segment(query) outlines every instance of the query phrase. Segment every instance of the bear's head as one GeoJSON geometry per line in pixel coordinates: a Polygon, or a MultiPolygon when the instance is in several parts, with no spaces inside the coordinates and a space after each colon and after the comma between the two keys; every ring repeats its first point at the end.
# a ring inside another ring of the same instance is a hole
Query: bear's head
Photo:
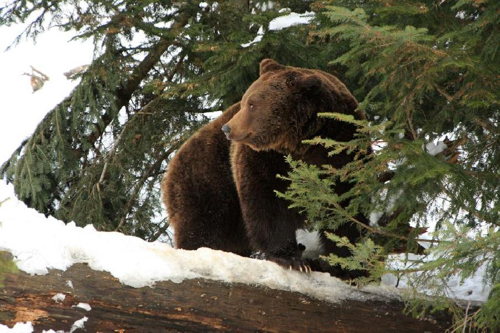
{"type": "Polygon", "coordinates": [[[347,112],[356,108],[357,103],[342,83],[332,76],[320,71],[284,66],[270,59],[266,59],[260,62],[260,77],[248,89],[242,97],[240,110],[222,129],[228,139],[241,143],[246,144],[255,150],[274,150],[286,153],[297,151],[303,140],[319,135],[325,120],[317,117],[317,112],[347,112]],[[338,81],[332,83],[332,79],[338,81]]]}

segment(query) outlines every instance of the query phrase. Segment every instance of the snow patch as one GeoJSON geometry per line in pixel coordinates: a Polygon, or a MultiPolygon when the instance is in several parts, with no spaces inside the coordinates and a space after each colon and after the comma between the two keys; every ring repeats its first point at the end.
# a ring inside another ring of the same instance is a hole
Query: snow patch
{"type": "MultiPolygon", "coordinates": [[[[160,281],[171,281],[179,283],[186,279],[202,278],[230,283],[240,283],[265,286],[270,288],[302,293],[320,300],[338,302],[347,299],[362,300],[375,299],[382,295],[386,297],[397,297],[399,293],[395,286],[395,278],[387,275],[382,279],[385,285],[364,287],[360,290],[350,286],[326,273],[315,272],[307,274],[287,270],[269,261],[246,258],[230,253],[204,248],[195,251],[177,250],[166,244],[158,242],[149,243],[136,237],[128,236],[115,232],[99,232],[91,225],[81,228],[73,222],[66,224],[52,217],[47,217],[27,207],[15,198],[13,187],[0,180],[0,202],[9,197],[0,207],[0,250],[11,252],[18,268],[30,274],[45,274],[52,269],[64,270],[76,263],[87,263],[92,270],[107,271],[122,283],[136,288],[150,286],[160,281]]],[[[461,283],[458,279],[450,285],[453,292],[450,296],[463,299],[486,300],[489,289],[482,289],[481,277],[485,274],[479,272],[475,278],[461,283]]],[[[318,240],[318,233],[306,233],[300,230],[297,234],[298,241],[306,246],[311,255],[318,255],[321,251],[318,240]]],[[[73,324],[71,332],[82,327],[87,319],[86,316],[73,324]]],[[[31,324],[18,324],[16,329],[20,330],[26,328],[25,332],[31,332],[31,324]]],[[[90,305],[82,303],[76,306],[91,311],[90,305]]],[[[397,287],[406,287],[403,277],[397,287]]],[[[0,332],[5,332],[7,328],[0,325],[0,332]]],[[[59,295],[55,300],[63,297],[59,295]]]]}
{"type": "MultiPolygon", "coordinates": [[[[315,17],[315,12],[307,12],[302,14],[291,12],[287,15],[280,16],[270,21],[268,26],[269,31],[277,31],[285,29],[294,26],[298,25],[309,24],[315,17]]],[[[264,35],[264,30],[262,26],[258,30],[256,37],[250,43],[241,44],[242,48],[246,48],[261,41],[264,35]]]]}
{"type": "Polygon", "coordinates": [[[23,322],[18,322],[11,328],[5,325],[0,324],[0,333],[8,332],[11,333],[30,333],[34,330],[33,326],[31,322],[21,323],[23,322]]]}
{"type": "MultiPolygon", "coordinates": [[[[30,274],[47,274],[50,269],[64,270],[76,263],[87,263],[91,269],[109,272],[122,283],[136,288],[154,285],[157,281],[171,281],[179,283],[186,279],[203,278],[231,283],[241,283],[266,286],[270,288],[298,292],[326,301],[337,302],[347,298],[366,299],[366,294],[325,273],[314,272],[306,275],[295,271],[286,270],[271,262],[246,258],[230,253],[203,248],[193,251],[177,250],[166,244],[158,242],[150,243],[135,237],[128,236],[115,232],[98,232],[91,224],[83,228],[76,226],[73,222],[66,224],[51,217],[47,218],[43,215],[27,207],[15,198],[12,186],[0,181],[0,201],[7,197],[11,198],[0,207],[0,250],[11,251],[18,268],[30,274]]],[[[301,239],[312,252],[315,246],[301,239]]],[[[312,240],[317,239],[317,234],[304,237],[312,240]]]]}
{"type": "Polygon", "coordinates": [[[82,319],[75,321],[71,328],[70,333],[73,333],[75,330],[80,329],[84,329],[84,325],[88,318],[84,316],[82,319]]]}
{"type": "Polygon", "coordinates": [[[428,143],[425,147],[425,149],[430,155],[435,156],[444,151],[447,147],[447,145],[442,141],[438,141],[436,145],[434,142],[432,142],[428,143]]]}
{"type": "Polygon", "coordinates": [[[317,231],[309,232],[305,230],[299,229],[301,230],[297,230],[296,235],[297,242],[303,244],[306,248],[302,255],[303,258],[312,259],[317,259],[323,252],[323,248],[319,238],[319,232],[317,231]]]}
{"type": "Polygon", "coordinates": [[[269,23],[269,31],[276,31],[288,28],[292,26],[308,24],[313,20],[315,16],[315,12],[308,12],[301,14],[292,12],[287,15],[281,16],[274,19],[269,23]]]}
{"type": "MultiPolygon", "coordinates": [[[[469,301],[485,302],[492,288],[489,284],[485,285],[484,280],[486,273],[486,265],[482,265],[472,277],[462,280],[459,274],[452,275],[444,284],[444,281],[440,287],[444,292],[447,297],[454,299],[469,301]]],[[[409,254],[407,260],[404,254],[396,254],[389,257],[387,265],[390,269],[396,270],[410,269],[415,261],[424,259],[423,255],[409,254]]],[[[407,275],[402,275],[398,278],[395,274],[387,273],[382,276],[382,284],[399,288],[407,288],[411,282],[407,275]]],[[[432,289],[420,288],[419,292],[426,294],[433,295],[432,289]]],[[[431,257],[426,260],[433,260],[431,257]]]]}
{"type": "MultiPolygon", "coordinates": [[[[402,190],[399,190],[396,194],[391,196],[387,205],[384,212],[379,211],[375,210],[371,212],[369,216],[370,226],[378,226],[378,223],[381,217],[385,214],[391,214],[394,209],[397,198],[402,194],[402,190]]],[[[383,192],[379,194],[382,200],[385,200],[386,196],[386,192],[383,192]]]]}
{"type": "Polygon", "coordinates": [[[91,311],[92,308],[91,307],[88,303],[79,303],[76,305],[72,307],[74,307],[81,308],[87,311],[91,311]]]}
{"type": "Polygon", "coordinates": [[[56,295],[51,298],[57,303],[62,302],[65,300],[66,295],[61,293],[57,293],[56,295]]]}
{"type": "Polygon", "coordinates": [[[242,44],[240,45],[244,48],[246,48],[254,44],[259,43],[262,39],[264,35],[264,31],[262,26],[258,29],[257,36],[252,41],[248,43],[242,44]]]}
{"type": "Polygon", "coordinates": [[[384,214],[381,212],[376,211],[372,211],[369,216],[370,226],[378,226],[378,222],[380,219],[384,214]]]}

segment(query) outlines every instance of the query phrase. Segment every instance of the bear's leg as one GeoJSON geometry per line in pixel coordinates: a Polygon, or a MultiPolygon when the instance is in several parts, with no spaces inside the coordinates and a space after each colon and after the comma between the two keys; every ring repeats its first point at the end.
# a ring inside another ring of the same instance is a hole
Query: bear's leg
{"type": "Polygon", "coordinates": [[[295,233],[298,228],[302,227],[303,219],[296,210],[288,209],[289,203],[277,196],[275,190],[282,192],[286,190],[288,183],[277,177],[278,174],[285,175],[289,167],[285,160],[283,155],[273,151],[263,151],[257,152],[245,145],[235,143],[232,147],[231,155],[232,167],[237,188],[244,221],[246,226],[248,237],[253,250],[261,252],[264,258],[279,264],[284,267],[308,272],[309,268],[301,258],[304,247],[297,243],[295,233]]]}
{"type": "MultiPolygon", "coordinates": [[[[184,215],[177,220],[174,218],[171,222],[175,227],[174,232],[175,246],[180,249],[193,250],[203,247],[235,253],[244,256],[249,256],[251,253],[244,226],[241,216],[231,216],[230,212],[222,210],[218,212],[217,208],[213,209],[196,209],[184,215]]],[[[234,211],[239,212],[239,206],[237,202],[230,206],[238,208],[234,211]]],[[[218,207],[212,203],[204,207],[208,208],[209,206],[218,207]]]]}

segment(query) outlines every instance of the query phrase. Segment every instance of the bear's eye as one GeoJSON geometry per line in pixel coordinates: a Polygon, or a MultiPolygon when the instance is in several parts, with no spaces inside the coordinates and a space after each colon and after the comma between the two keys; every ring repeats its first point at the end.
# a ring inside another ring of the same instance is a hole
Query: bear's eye
{"type": "Polygon", "coordinates": [[[252,109],[254,108],[254,105],[253,104],[249,104],[249,108],[252,109]]]}

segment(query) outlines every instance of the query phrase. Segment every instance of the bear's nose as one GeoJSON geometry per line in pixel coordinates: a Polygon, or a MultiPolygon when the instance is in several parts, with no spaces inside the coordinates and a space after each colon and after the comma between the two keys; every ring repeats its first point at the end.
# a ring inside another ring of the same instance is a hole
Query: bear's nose
{"type": "Polygon", "coordinates": [[[222,130],[225,134],[227,137],[230,134],[231,130],[230,126],[228,124],[224,124],[226,125],[223,125],[222,130]]]}

